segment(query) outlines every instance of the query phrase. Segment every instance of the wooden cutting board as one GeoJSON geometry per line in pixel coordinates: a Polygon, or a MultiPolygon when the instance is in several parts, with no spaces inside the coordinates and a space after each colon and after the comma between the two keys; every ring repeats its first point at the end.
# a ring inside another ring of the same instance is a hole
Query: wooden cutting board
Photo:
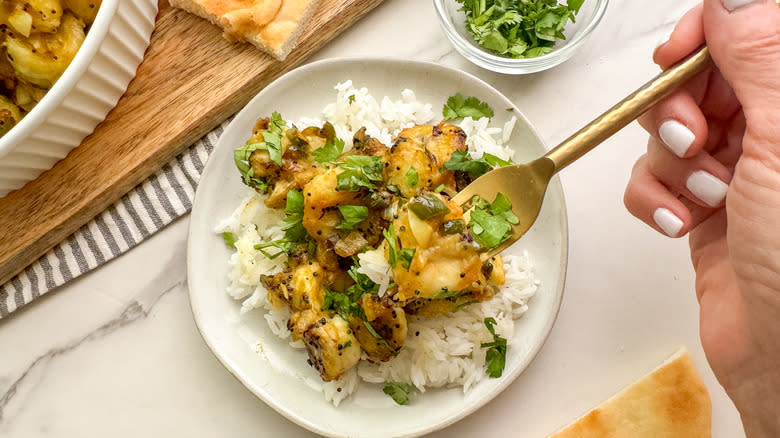
{"type": "Polygon", "coordinates": [[[240,109],[267,84],[299,64],[311,54],[379,4],[383,0],[324,0],[299,40],[297,48],[281,63],[247,44],[231,44],[222,37],[221,30],[206,21],[169,6],[168,0],[160,0],[160,10],[150,46],[135,78],[116,107],[88,138],[53,168],[22,188],[0,199],[0,285],[7,281],[163,166],[167,162],[240,109]]]}

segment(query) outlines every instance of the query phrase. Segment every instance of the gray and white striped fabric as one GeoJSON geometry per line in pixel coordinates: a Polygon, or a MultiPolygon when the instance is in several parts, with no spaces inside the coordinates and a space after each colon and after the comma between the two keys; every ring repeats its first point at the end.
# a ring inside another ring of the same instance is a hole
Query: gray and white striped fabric
{"type": "Polygon", "coordinates": [[[226,122],[192,146],[184,153],[168,163],[159,171],[51,250],[21,273],[0,288],[0,320],[43,295],[119,256],[191,210],[195,190],[207,159],[228,122],[226,122]]]}

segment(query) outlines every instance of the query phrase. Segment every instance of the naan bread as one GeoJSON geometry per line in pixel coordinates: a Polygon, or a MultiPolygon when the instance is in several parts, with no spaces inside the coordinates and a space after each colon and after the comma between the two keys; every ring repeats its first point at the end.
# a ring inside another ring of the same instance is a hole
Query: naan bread
{"type": "Polygon", "coordinates": [[[681,349],[662,365],[645,377],[614,396],[569,426],[549,438],[707,438],[711,436],[711,403],[708,392],[695,368],[687,350],[681,349]]]}
{"type": "Polygon", "coordinates": [[[170,0],[170,4],[206,19],[222,28],[227,39],[231,41],[247,41],[282,61],[295,46],[298,37],[315,10],[320,0],[170,0]]]}

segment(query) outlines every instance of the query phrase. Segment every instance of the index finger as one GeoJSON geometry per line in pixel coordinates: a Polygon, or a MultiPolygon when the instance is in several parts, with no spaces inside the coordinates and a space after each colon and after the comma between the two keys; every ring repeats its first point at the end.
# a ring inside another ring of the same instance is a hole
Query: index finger
{"type": "Polygon", "coordinates": [[[664,70],[678,63],[693,53],[705,44],[705,39],[703,21],[703,5],[699,4],[684,15],[676,26],[673,32],[667,41],[658,46],[654,54],[654,62],[660,66],[664,70]]]}

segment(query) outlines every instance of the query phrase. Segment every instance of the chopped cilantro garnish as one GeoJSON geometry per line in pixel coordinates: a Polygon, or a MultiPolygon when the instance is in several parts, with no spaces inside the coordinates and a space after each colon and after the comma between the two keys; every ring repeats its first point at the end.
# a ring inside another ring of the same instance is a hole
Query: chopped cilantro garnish
{"type": "Polygon", "coordinates": [[[344,171],[337,176],[337,191],[358,191],[362,188],[374,189],[374,183],[382,181],[382,172],[384,165],[381,157],[373,156],[368,156],[350,155],[345,158],[345,162],[338,164],[344,171]]]}
{"type": "Polygon", "coordinates": [[[493,203],[491,204],[477,197],[470,215],[471,219],[469,224],[476,240],[483,248],[490,249],[497,247],[505,240],[509,238],[511,232],[512,226],[518,223],[519,219],[512,213],[510,201],[503,194],[499,193],[493,203]]]}
{"type": "Polygon", "coordinates": [[[338,207],[343,217],[343,221],[335,228],[348,231],[353,230],[368,217],[368,208],[364,206],[353,206],[349,205],[343,206],[338,206],[338,207]]]}
{"type": "MultiPolygon", "coordinates": [[[[247,161],[252,152],[259,149],[268,151],[271,161],[280,166],[282,162],[281,137],[286,124],[278,112],[274,112],[271,117],[267,130],[263,132],[263,141],[243,146],[235,151],[242,150],[245,155],[244,161],[247,161]]],[[[234,158],[237,156],[234,153],[234,158]]]]}
{"type": "Polygon", "coordinates": [[[407,405],[409,402],[409,398],[410,394],[415,388],[411,385],[406,383],[390,382],[386,382],[383,388],[383,392],[391,397],[397,404],[402,405],[407,405]]]}
{"type": "Polygon", "coordinates": [[[440,193],[447,187],[443,184],[441,184],[435,188],[434,191],[436,193],[440,193]]]}
{"type": "Polygon", "coordinates": [[[383,230],[383,235],[388,244],[389,251],[388,252],[388,262],[393,269],[397,262],[398,243],[397,238],[393,224],[391,224],[387,229],[383,230]]]}
{"type": "Polygon", "coordinates": [[[235,249],[236,236],[233,233],[229,232],[223,232],[222,235],[225,245],[229,248],[235,249]]]}
{"type": "Polygon", "coordinates": [[[418,186],[419,177],[418,173],[414,167],[410,167],[410,168],[406,174],[406,178],[407,184],[410,188],[414,188],[418,186]]]}
{"type": "Polygon", "coordinates": [[[519,220],[512,212],[512,207],[511,203],[507,197],[502,193],[498,193],[494,201],[490,207],[492,213],[497,216],[501,216],[505,218],[509,223],[513,224],[517,224],[519,220]]]}
{"type": "Polygon", "coordinates": [[[353,295],[357,294],[358,297],[365,293],[374,294],[378,292],[379,286],[375,283],[367,275],[357,272],[360,266],[357,262],[348,270],[348,274],[356,283],[347,290],[354,294],[353,295]],[[353,290],[350,288],[356,288],[353,290]]]}
{"type": "Polygon", "coordinates": [[[488,210],[475,209],[471,214],[471,221],[470,225],[477,241],[481,246],[488,249],[496,247],[508,237],[508,234],[511,230],[511,225],[501,218],[496,217],[490,214],[488,210]]]}
{"type": "Polygon", "coordinates": [[[487,366],[486,371],[489,376],[493,378],[501,377],[502,374],[505,367],[507,348],[507,340],[496,334],[494,327],[497,323],[494,318],[485,318],[484,323],[494,338],[493,342],[480,344],[482,348],[487,348],[486,357],[487,366]]]}
{"type": "Polygon", "coordinates": [[[472,300],[471,301],[467,301],[457,305],[452,311],[452,313],[456,313],[463,309],[464,308],[470,305],[478,303],[478,301],[472,300]]]}
{"type": "Polygon", "coordinates": [[[369,321],[364,318],[363,321],[364,325],[373,338],[377,339],[378,343],[386,347],[393,355],[397,355],[398,351],[389,344],[389,342],[380,335],[376,331],[373,326],[369,321]]]}
{"type": "Polygon", "coordinates": [[[488,153],[484,153],[482,159],[495,168],[496,167],[503,167],[508,166],[513,164],[511,160],[504,160],[494,155],[488,153]]]}
{"type": "Polygon", "coordinates": [[[447,289],[442,289],[433,296],[432,298],[437,299],[444,299],[457,297],[463,294],[466,291],[460,290],[451,291],[447,289]]]}
{"type": "Polygon", "coordinates": [[[281,228],[284,232],[285,236],[281,239],[261,244],[255,245],[255,249],[259,250],[264,255],[270,259],[273,259],[284,253],[289,253],[295,243],[302,243],[307,239],[308,234],[302,223],[304,208],[304,199],[302,193],[297,190],[290,190],[287,195],[286,206],[285,210],[286,216],[281,224],[281,228]],[[279,252],[272,254],[263,250],[267,248],[277,248],[279,252]]]}
{"type": "Polygon", "coordinates": [[[262,253],[266,257],[272,260],[278,257],[283,254],[288,254],[292,248],[293,242],[286,239],[280,239],[274,241],[258,244],[253,247],[262,253]],[[275,253],[270,253],[264,250],[268,248],[277,248],[279,251],[275,253]]]}
{"type": "Polygon", "coordinates": [[[516,59],[538,57],[552,52],[556,40],[565,39],[563,30],[570,19],[572,23],[585,0],[568,0],[568,4],[558,4],[558,0],[456,0],[464,6],[460,9],[466,13],[466,27],[479,45],[495,54],[516,59]]]}
{"type": "Polygon", "coordinates": [[[467,151],[463,150],[454,151],[449,161],[444,163],[444,168],[449,170],[466,172],[470,174],[475,178],[480,176],[487,172],[491,169],[491,165],[484,159],[475,160],[471,158],[467,151]]]}
{"type": "Polygon", "coordinates": [[[356,262],[348,271],[349,276],[356,282],[343,292],[338,292],[327,290],[323,301],[322,310],[331,310],[339,314],[345,321],[349,321],[350,317],[355,317],[361,320],[371,336],[375,338],[380,344],[384,346],[393,354],[397,354],[397,350],[390,345],[388,341],[381,337],[367,319],[363,310],[359,304],[362,296],[367,293],[372,294],[377,293],[379,286],[370,279],[367,275],[357,272],[359,266],[356,262]]]}
{"type": "Polygon", "coordinates": [[[270,120],[269,126],[267,131],[263,133],[264,142],[268,150],[271,160],[280,166],[282,162],[282,154],[281,137],[286,124],[282,117],[278,112],[274,112],[270,120]]]}
{"type": "Polygon", "coordinates": [[[281,228],[285,233],[285,238],[293,242],[299,242],[305,239],[307,235],[307,231],[303,226],[302,222],[304,211],[304,198],[302,193],[297,190],[290,190],[287,195],[285,212],[288,216],[282,221],[281,228]]]}
{"type": "Polygon", "coordinates": [[[240,173],[245,184],[256,189],[262,193],[266,193],[269,184],[261,178],[255,177],[254,172],[248,162],[249,158],[254,151],[261,148],[259,143],[252,144],[243,146],[234,150],[234,162],[240,173]]]}
{"type": "Polygon", "coordinates": [[[298,214],[302,215],[304,211],[304,199],[303,195],[301,191],[295,190],[291,190],[287,193],[286,200],[285,212],[289,214],[298,214]]]}
{"type": "Polygon", "coordinates": [[[409,270],[411,264],[415,253],[416,253],[416,248],[406,248],[408,249],[403,249],[398,253],[398,257],[401,262],[403,269],[409,270]]]}
{"type": "Polygon", "coordinates": [[[325,289],[325,296],[323,300],[322,310],[331,310],[342,316],[342,318],[348,321],[350,316],[360,312],[361,308],[357,303],[355,298],[351,294],[332,291],[325,289]]]}
{"type": "Polygon", "coordinates": [[[360,264],[356,263],[348,270],[348,275],[356,282],[343,292],[338,292],[327,290],[323,302],[322,310],[331,310],[341,315],[343,319],[347,321],[352,316],[365,320],[365,315],[362,309],[358,303],[364,294],[374,294],[378,292],[379,286],[370,279],[367,275],[357,272],[360,264]]]}
{"type": "Polygon", "coordinates": [[[455,151],[447,162],[444,163],[444,168],[450,170],[467,172],[475,178],[479,177],[496,167],[503,167],[512,164],[511,160],[504,160],[492,154],[485,153],[482,158],[476,159],[471,158],[467,151],[455,151]]]}
{"type": "Polygon", "coordinates": [[[344,142],[340,139],[335,137],[331,140],[327,141],[325,145],[312,151],[312,155],[317,162],[322,163],[328,163],[336,161],[342,153],[344,148],[344,142]]]}
{"type": "Polygon", "coordinates": [[[281,137],[286,124],[278,112],[274,112],[270,119],[268,128],[263,134],[264,141],[250,144],[242,146],[234,150],[234,160],[235,164],[242,176],[244,183],[259,190],[261,192],[266,192],[268,185],[266,181],[255,176],[254,172],[249,163],[249,159],[252,153],[257,150],[268,150],[270,160],[280,166],[282,162],[281,137]]]}
{"type": "Polygon", "coordinates": [[[401,261],[402,267],[407,270],[409,269],[417,249],[412,248],[402,249],[399,244],[393,223],[385,230],[383,230],[383,235],[388,244],[388,262],[393,269],[395,267],[398,261],[401,261]]]}
{"type": "Polygon", "coordinates": [[[447,101],[442,110],[444,119],[446,121],[469,117],[475,120],[485,117],[493,117],[494,113],[488,104],[481,101],[475,97],[464,97],[462,94],[458,93],[450,97],[447,101]]]}
{"type": "Polygon", "coordinates": [[[349,94],[348,101],[350,104],[354,103],[356,99],[354,94],[350,95],[349,94]]]}

